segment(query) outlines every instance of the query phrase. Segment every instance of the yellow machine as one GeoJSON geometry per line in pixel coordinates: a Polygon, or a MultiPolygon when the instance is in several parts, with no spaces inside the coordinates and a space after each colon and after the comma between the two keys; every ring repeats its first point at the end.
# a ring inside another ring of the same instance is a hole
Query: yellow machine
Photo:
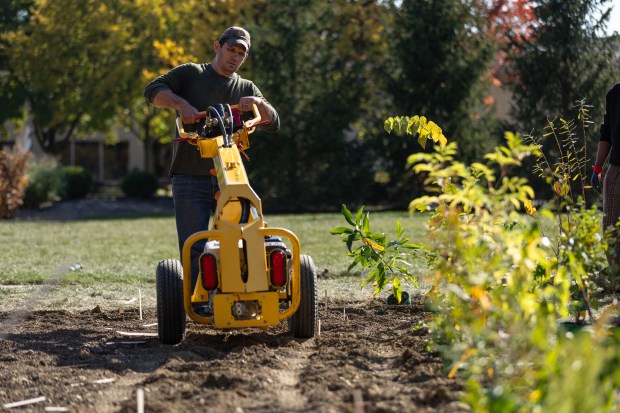
{"type": "Polygon", "coordinates": [[[300,242],[293,233],[283,228],[269,228],[264,219],[260,198],[250,186],[241,155],[249,146],[249,137],[261,120],[257,107],[253,107],[253,119],[242,121],[237,106],[217,105],[203,113],[205,121],[195,125],[183,125],[179,117],[177,122],[180,138],[195,146],[201,157],[213,159],[220,190],[210,230],[195,233],[187,239],[182,249],[181,261],[170,259],[160,261],[156,273],[158,324],[159,339],[166,344],[177,344],[185,337],[187,315],[197,323],[210,325],[217,329],[231,329],[253,327],[267,328],[288,319],[289,330],[296,338],[309,338],[315,335],[318,322],[316,269],[310,256],[300,254],[300,242]],[[191,273],[191,247],[202,239],[207,241],[199,260],[198,279],[193,283],[191,273]]]}

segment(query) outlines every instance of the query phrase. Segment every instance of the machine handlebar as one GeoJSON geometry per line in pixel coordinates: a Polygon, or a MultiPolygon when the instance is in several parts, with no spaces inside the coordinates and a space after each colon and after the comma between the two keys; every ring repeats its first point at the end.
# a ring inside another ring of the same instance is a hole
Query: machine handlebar
{"type": "Polygon", "coordinates": [[[233,134],[241,129],[246,133],[252,133],[256,127],[262,125],[260,113],[256,104],[251,105],[254,118],[242,122],[238,105],[227,105],[222,105],[210,106],[207,111],[199,112],[197,119],[202,121],[191,124],[183,123],[182,118],[178,117],[175,121],[180,138],[176,139],[193,143],[199,139],[213,138],[219,136],[223,136],[225,141],[229,140],[233,134]]]}

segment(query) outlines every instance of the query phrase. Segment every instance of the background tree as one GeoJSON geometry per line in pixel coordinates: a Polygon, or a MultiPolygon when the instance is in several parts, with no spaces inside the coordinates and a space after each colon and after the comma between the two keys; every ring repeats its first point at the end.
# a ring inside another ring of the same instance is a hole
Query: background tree
{"type": "Polygon", "coordinates": [[[4,85],[17,85],[17,89],[24,91],[26,106],[30,113],[35,135],[40,144],[47,152],[58,153],[74,134],[106,130],[118,104],[122,104],[127,101],[126,87],[127,79],[137,75],[129,70],[124,52],[132,34],[126,29],[132,25],[118,11],[119,3],[112,0],[76,0],[69,2],[38,2],[28,12],[28,23],[5,35],[10,80],[4,85]]]}
{"type": "MultiPolygon", "coordinates": [[[[485,9],[480,1],[473,0],[404,0],[391,7],[396,19],[386,35],[389,40],[390,58],[385,63],[384,73],[390,79],[387,88],[392,100],[391,105],[387,106],[388,115],[424,115],[441,125],[445,134],[459,143],[461,156],[466,159],[474,159],[487,147],[492,144],[494,136],[499,136],[492,103],[488,98],[490,80],[487,75],[494,55],[496,42],[487,32],[485,9]]],[[[384,133],[379,142],[385,155],[391,189],[390,198],[404,202],[412,195],[418,196],[423,187],[410,172],[404,170],[407,156],[420,150],[413,142],[392,137],[384,133]]]]}
{"type": "Polygon", "coordinates": [[[520,130],[528,132],[534,130],[539,131],[547,124],[547,120],[561,115],[569,119],[576,114],[575,102],[585,98],[592,106],[591,115],[595,121],[601,121],[606,91],[618,80],[618,62],[616,55],[617,40],[612,37],[605,37],[605,31],[609,17],[609,0],[543,0],[533,9],[536,23],[531,26],[527,36],[518,33],[511,36],[512,41],[511,58],[514,64],[509,68],[515,81],[511,86],[514,94],[514,117],[520,130]]]}
{"type": "Polygon", "coordinates": [[[29,19],[28,11],[34,2],[34,0],[6,0],[0,3],[0,123],[7,119],[22,117],[23,105],[27,97],[27,91],[16,79],[8,60],[10,51],[7,37],[7,33],[17,30],[19,27],[27,24],[29,19]]]}
{"type": "MultiPolygon", "coordinates": [[[[602,121],[606,91],[618,80],[617,38],[604,35],[609,15],[609,0],[545,0],[538,2],[533,10],[537,24],[531,25],[527,35],[521,34],[512,35],[510,55],[511,65],[507,66],[508,74],[514,81],[509,85],[514,95],[513,117],[515,121],[512,129],[538,136],[548,135],[545,129],[549,122],[559,118],[568,119],[584,119],[578,116],[579,106],[577,102],[583,100],[589,105],[589,117],[596,126],[602,121]]],[[[579,155],[586,163],[591,162],[595,153],[599,127],[589,127],[584,135],[583,150],[579,155]]],[[[553,196],[548,185],[538,179],[531,179],[538,196],[548,198],[553,196]]],[[[560,156],[552,138],[541,141],[545,151],[556,157],[560,156]]]]}
{"type": "Polygon", "coordinates": [[[384,35],[386,9],[379,1],[351,2],[340,0],[326,2],[306,0],[285,1],[256,2],[254,25],[248,28],[256,40],[249,58],[253,79],[278,110],[282,120],[282,127],[278,135],[262,134],[253,138],[252,162],[248,166],[253,184],[274,208],[315,210],[332,207],[348,200],[368,196],[368,190],[372,183],[373,155],[364,151],[365,142],[360,139],[355,123],[367,115],[369,102],[377,91],[373,82],[382,75],[376,70],[386,43],[384,35]]]}

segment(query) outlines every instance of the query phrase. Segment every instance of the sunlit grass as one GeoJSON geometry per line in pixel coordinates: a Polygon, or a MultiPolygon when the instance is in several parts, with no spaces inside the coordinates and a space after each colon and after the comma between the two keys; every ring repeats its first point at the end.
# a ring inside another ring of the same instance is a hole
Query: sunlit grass
{"type": "MultiPolygon", "coordinates": [[[[56,285],[53,293],[47,291],[47,305],[58,306],[81,307],[80,303],[104,300],[108,303],[121,303],[135,295],[139,289],[143,289],[145,302],[154,301],[155,268],[161,259],[178,258],[175,223],[172,217],[126,219],[90,220],[67,222],[4,221],[0,223],[0,243],[3,249],[0,258],[0,290],[0,298],[4,302],[2,307],[38,296],[43,284],[52,282],[56,285]]],[[[353,287],[358,289],[364,274],[345,274],[350,263],[346,247],[339,237],[329,234],[332,228],[346,224],[341,214],[303,214],[299,215],[273,215],[266,218],[269,227],[289,228],[300,239],[302,253],[312,256],[319,274],[321,294],[328,288],[332,297],[347,296],[353,287]]],[[[396,221],[400,220],[406,230],[405,234],[415,242],[423,236],[426,216],[411,216],[404,210],[400,213],[371,213],[371,227],[374,232],[394,233],[396,221]]],[[[372,287],[356,293],[372,296],[372,287]]]]}

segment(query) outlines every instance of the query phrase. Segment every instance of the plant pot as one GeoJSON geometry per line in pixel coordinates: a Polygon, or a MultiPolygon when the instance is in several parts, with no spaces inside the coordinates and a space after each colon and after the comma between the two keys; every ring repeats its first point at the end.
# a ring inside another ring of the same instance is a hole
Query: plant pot
{"type": "Polygon", "coordinates": [[[389,295],[386,299],[386,304],[391,305],[411,305],[411,298],[409,293],[405,291],[402,291],[401,296],[401,302],[399,303],[396,296],[392,294],[393,295],[389,295]]]}

